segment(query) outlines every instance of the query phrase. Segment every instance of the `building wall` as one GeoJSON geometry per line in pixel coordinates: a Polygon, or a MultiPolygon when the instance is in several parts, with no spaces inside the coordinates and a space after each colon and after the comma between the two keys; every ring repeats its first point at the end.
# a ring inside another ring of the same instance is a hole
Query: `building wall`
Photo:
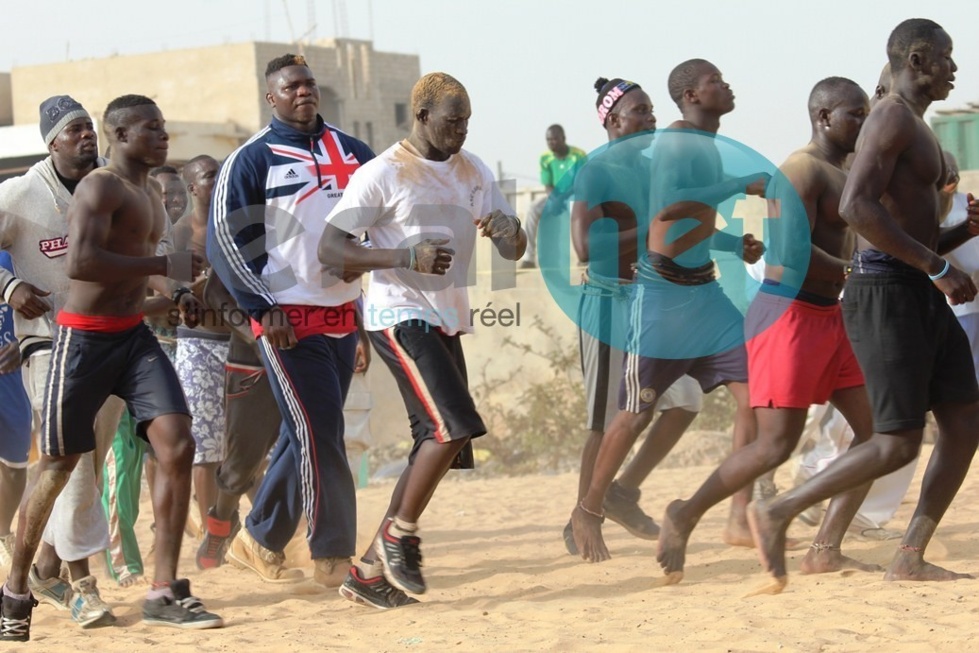
{"type": "MultiPolygon", "coordinates": [[[[319,40],[315,45],[304,46],[304,54],[318,81],[321,91],[321,115],[339,128],[365,141],[378,153],[409,134],[410,120],[401,125],[395,123],[395,104],[409,105],[411,88],[420,76],[420,64],[418,56],[377,52],[369,41],[351,39],[319,40]]],[[[273,46],[280,49],[267,48],[259,49],[259,60],[264,62],[285,52],[281,46],[273,46]]],[[[266,120],[271,110],[265,108],[266,120]]]]}
{"type": "Polygon", "coordinates": [[[13,124],[13,110],[11,86],[11,77],[10,73],[0,73],[0,126],[8,126],[13,124]]]}
{"type": "Polygon", "coordinates": [[[167,120],[189,122],[235,123],[251,131],[260,123],[260,102],[264,93],[259,93],[258,79],[255,73],[255,42],[219,46],[13,68],[14,124],[38,123],[38,108],[41,101],[53,94],[69,94],[84,105],[95,116],[100,115],[108,103],[117,96],[130,93],[146,95],[156,100],[167,120]]]}
{"type": "MultiPolygon", "coordinates": [[[[251,42],[227,45],[14,68],[10,75],[12,124],[37,124],[39,103],[53,94],[68,94],[83,104],[95,117],[100,115],[109,101],[122,94],[135,93],[154,98],[168,121],[196,125],[191,131],[175,135],[171,146],[175,152],[197,151],[224,157],[228,138],[240,143],[270,121],[271,110],[266,100],[265,68],[269,60],[299,48],[294,44],[251,42]],[[211,144],[219,142],[221,147],[211,151],[211,144]],[[201,140],[197,143],[189,139],[194,135],[201,140]]],[[[323,41],[303,47],[304,53],[321,86],[321,113],[330,122],[368,142],[377,152],[407,135],[407,125],[395,125],[395,103],[409,103],[411,87],[421,74],[418,56],[375,52],[370,41],[341,39],[323,41]]],[[[0,74],[0,125],[4,115],[4,78],[0,74]]]]}
{"type": "Polygon", "coordinates": [[[944,149],[952,153],[957,159],[960,169],[979,169],[979,112],[972,110],[953,113],[941,114],[931,119],[931,126],[944,149]]]}

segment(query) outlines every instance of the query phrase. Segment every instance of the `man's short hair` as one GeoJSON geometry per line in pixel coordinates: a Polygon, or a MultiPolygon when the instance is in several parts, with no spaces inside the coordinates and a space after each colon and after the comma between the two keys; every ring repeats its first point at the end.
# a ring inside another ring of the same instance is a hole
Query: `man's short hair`
{"type": "Polygon", "coordinates": [[[921,50],[930,51],[934,45],[935,31],[943,29],[940,25],[929,19],[914,18],[903,21],[890,34],[887,44],[887,55],[892,71],[902,70],[906,65],[907,58],[911,52],[921,50]]]}
{"type": "Polygon", "coordinates": [[[411,105],[413,114],[417,114],[422,109],[430,110],[446,97],[457,95],[468,95],[464,86],[452,76],[441,72],[434,72],[425,75],[416,82],[411,93],[411,105]]]}
{"type": "Polygon", "coordinates": [[[703,59],[695,58],[683,62],[675,67],[671,72],[668,78],[668,90],[671,98],[682,110],[682,105],[683,95],[686,90],[695,88],[704,68],[713,65],[708,61],[703,59]]]}
{"type": "Polygon", "coordinates": [[[820,81],[812,88],[808,101],[808,109],[811,120],[815,120],[820,109],[833,109],[839,102],[841,93],[848,87],[856,87],[862,91],[857,83],[847,78],[835,76],[831,76],[820,81]]]}
{"type": "Polygon", "coordinates": [[[209,160],[218,163],[212,156],[205,154],[201,154],[195,156],[185,163],[182,169],[182,177],[185,183],[190,184],[193,180],[193,175],[199,163],[209,160]]]}
{"type": "Polygon", "coordinates": [[[116,98],[109,103],[103,115],[103,122],[105,132],[110,135],[115,128],[129,125],[129,119],[130,109],[140,106],[157,106],[154,100],[142,95],[128,94],[116,98]]]}
{"type": "Polygon", "coordinates": [[[170,165],[165,165],[152,169],[149,173],[150,176],[156,177],[162,174],[168,174],[179,175],[178,170],[174,167],[170,165]]]}
{"type": "Polygon", "coordinates": [[[265,72],[266,80],[284,68],[291,66],[308,66],[304,56],[296,54],[288,53],[275,58],[268,62],[265,72]]]}
{"type": "Polygon", "coordinates": [[[558,124],[552,124],[547,128],[546,132],[551,132],[563,134],[565,133],[562,125],[558,124]]]}

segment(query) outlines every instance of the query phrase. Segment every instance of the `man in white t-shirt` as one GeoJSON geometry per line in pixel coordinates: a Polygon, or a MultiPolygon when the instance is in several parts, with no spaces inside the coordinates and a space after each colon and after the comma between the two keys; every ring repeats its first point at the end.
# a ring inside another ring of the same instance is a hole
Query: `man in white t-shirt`
{"type": "Polygon", "coordinates": [[[463,85],[445,73],[431,73],[418,80],[412,91],[413,128],[410,136],[360,168],[352,178],[343,197],[328,217],[319,252],[321,262],[338,277],[371,271],[371,281],[364,309],[364,323],[374,346],[396,378],[409,415],[414,446],[373,544],[348,575],[339,593],[350,600],[385,609],[417,602],[403,592],[422,593],[427,589],[420,571],[421,557],[417,521],[449,467],[472,467],[470,439],[487,432],[468,389],[460,335],[472,332],[466,277],[478,234],[490,238],[502,256],[515,262],[526,249],[526,235],[496,185],[491,171],[480,159],[462,149],[471,113],[469,98],[463,85]],[[356,241],[366,233],[372,247],[361,247],[356,241]]]}
{"type": "MultiPolygon", "coordinates": [[[[953,155],[948,151],[944,152],[948,175],[947,182],[941,193],[943,203],[948,203],[948,211],[940,229],[945,232],[967,221],[970,196],[958,191],[959,179],[958,163],[953,155]]],[[[979,299],[951,306],[952,310],[969,339],[975,365],[979,370],[979,299]]],[[[979,240],[971,239],[949,252],[946,257],[952,265],[971,275],[974,281],[979,280],[979,240]]]]}

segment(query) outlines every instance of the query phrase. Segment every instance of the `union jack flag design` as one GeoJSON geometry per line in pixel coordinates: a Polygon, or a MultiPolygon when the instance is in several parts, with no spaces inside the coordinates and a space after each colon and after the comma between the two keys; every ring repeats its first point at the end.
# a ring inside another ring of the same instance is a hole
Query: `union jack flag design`
{"type": "MultiPolygon", "coordinates": [[[[316,144],[319,152],[312,152],[308,149],[282,144],[269,144],[269,149],[279,157],[305,164],[301,167],[308,172],[311,179],[301,183],[296,200],[296,204],[302,203],[318,190],[340,190],[345,189],[351,176],[361,164],[355,154],[345,151],[337,133],[327,129],[316,144]]],[[[290,165],[290,172],[295,172],[296,164],[285,163],[281,165],[290,165]]],[[[288,173],[283,178],[296,178],[288,173]]]]}

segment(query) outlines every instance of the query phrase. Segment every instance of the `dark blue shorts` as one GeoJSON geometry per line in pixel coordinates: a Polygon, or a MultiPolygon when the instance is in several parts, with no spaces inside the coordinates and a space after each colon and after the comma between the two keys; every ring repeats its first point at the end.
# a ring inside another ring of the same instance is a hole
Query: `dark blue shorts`
{"type": "Polygon", "coordinates": [[[95,416],[109,395],[116,395],[124,400],[137,426],[137,433],[145,440],[147,424],[157,417],[168,414],[189,414],[185,397],[174,368],[154,335],[144,323],[123,331],[110,333],[82,330],[74,327],[58,326],[45,389],[41,448],[43,453],[54,456],[85,453],[95,449],[94,426],[95,416]]]}

